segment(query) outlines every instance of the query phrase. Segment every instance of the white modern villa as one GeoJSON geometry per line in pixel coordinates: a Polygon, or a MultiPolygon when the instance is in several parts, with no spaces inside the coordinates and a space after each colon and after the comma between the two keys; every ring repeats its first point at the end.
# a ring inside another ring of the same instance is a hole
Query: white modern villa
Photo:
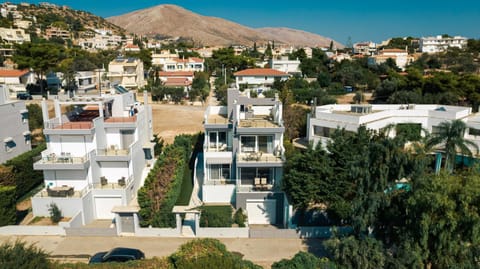
{"type": "Polygon", "coordinates": [[[204,163],[204,178],[202,186],[202,200],[205,204],[218,203],[227,203],[246,210],[249,224],[273,224],[283,227],[287,227],[289,203],[281,187],[284,160],[283,134],[285,129],[282,117],[282,102],[277,98],[250,98],[248,89],[241,93],[238,89],[228,89],[228,106],[209,106],[206,110],[204,118],[205,138],[203,155],[204,163]]]}
{"type": "MultiPolygon", "coordinates": [[[[325,147],[333,132],[338,128],[344,128],[348,131],[356,132],[360,126],[366,126],[367,129],[376,130],[380,130],[390,125],[403,124],[415,124],[432,134],[438,132],[438,125],[443,121],[462,120],[467,124],[468,129],[464,137],[480,145],[480,116],[472,112],[471,108],[467,107],[440,105],[402,105],[398,104],[392,105],[381,105],[359,104],[355,105],[343,104],[341,105],[334,104],[314,107],[312,114],[308,116],[307,129],[307,138],[314,146],[320,143],[325,147]]],[[[389,133],[390,136],[395,136],[395,127],[389,133]]]]}
{"type": "Polygon", "coordinates": [[[141,187],[142,174],[147,166],[152,164],[153,159],[152,128],[152,116],[151,108],[147,103],[143,104],[137,102],[133,93],[125,90],[121,91],[117,88],[117,92],[105,93],[100,96],[76,96],[65,101],[54,100],[54,116],[50,118],[47,102],[43,100],[42,105],[44,124],[44,133],[47,143],[47,149],[43,151],[39,160],[34,163],[34,169],[43,171],[45,188],[32,197],[33,216],[49,216],[49,205],[54,202],[61,210],[64,216],[81,219],[83,225],[98,219],[113,219],[115,214],[111,211],[115,207],[129,206],[136,201],[137,190],[141,187]]]}

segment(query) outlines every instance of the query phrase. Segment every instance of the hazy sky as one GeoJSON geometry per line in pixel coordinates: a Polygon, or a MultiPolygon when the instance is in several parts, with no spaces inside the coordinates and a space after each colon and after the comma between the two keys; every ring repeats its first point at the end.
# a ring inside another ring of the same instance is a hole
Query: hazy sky
{"type": "Polygon", "coordinates": [[[367,0],[363,1],[343,0],[339,1],[309,0],[283,1],[259,0],[222,1],[218,0],[172,0],[167,2],[163,1],[143,0],[124,1],[102,0],[51,0],[49,1],[30,1],[31,3],[46,2],[69,6],[74,9],[84,10],[103,17],[119,15],[162,4],[175,4],[201,15],[219,17],[233,21],[252,28],[267,27],[288,27],[315,33],[332,38],[341,43],[345,44],[350,37],[352,42],[367,41],[379,42],[388,38],[409,36],[418,37],[446,34],[464,36],[470,38],[480,39],[480,0],[463,0],[451,1],[443,0],[391,1],[367,0]]]}

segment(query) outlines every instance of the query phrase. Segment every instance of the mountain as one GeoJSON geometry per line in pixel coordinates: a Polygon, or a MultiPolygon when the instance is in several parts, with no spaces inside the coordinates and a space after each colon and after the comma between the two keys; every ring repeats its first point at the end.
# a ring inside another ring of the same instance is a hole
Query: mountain
{"type": "MultiPolygon", "coordinates": [[[[254,29],[220,18],[199,15],[176,5],[160,5],[136,11],[122,15],[106,18],[108,21],[121,27],[132,33],[153,36],[157,35],[171,37],[181,37],[194,40],[197,43],[204,45],[230,45],[235,44],[252,45],[253,42],[264,42],[270,40],[274,40],[279,43],[295,45],[318,46],[329,46],[331,39],[319,35],[297,30],[285,28],[266,28],[254,29]]],[[[344,46],[334,41],[339,48],[344,46]]]]}
{"type": "Polygon", "coordinates": [[[279,39],[282,43],[289,44],[294,44],[300,46],[316,46],[329,47],[332,40],[337,48],[342,48],[345,46],[340,43],[336,41],[326,37],[308,32],[289,28],[280,27],[276,28],[270,27],[265,28],[257,28],[256,31],[260,33],[263,37],[269,40],[274,40],[279,39]]]}

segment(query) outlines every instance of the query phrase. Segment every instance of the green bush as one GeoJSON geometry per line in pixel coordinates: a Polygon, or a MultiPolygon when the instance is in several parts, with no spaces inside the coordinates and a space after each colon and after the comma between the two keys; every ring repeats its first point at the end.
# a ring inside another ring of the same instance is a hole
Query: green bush
{"type": "Polygon", "coordinates": [[[63,218],[61,210],[60,210],[56,204],[52,202],[50,205],[48,210],[50,215],[50,218],[53,223],[57,223],[63,218]]]}
{"type": "Polygon", "coordinates": [[[11,186],[0,186],[0,226],[10,225],[16,223],[16,194],[15,187],[11,186]]]}
{"type": "Polygon", "coordinates": [[[233,219],[234,217],[234,223],[235,223],[240,227],[245,227],[246,217],[245,213],[244,213],[242,208],[239,208],[235,213],[233,219]]]}
{"type": "Polygon", "coordinates": [[[296,268],[306,269],[329,268],[335,268],[328,266],[328,262],[322,261],[312,254],[307,252],[302,252],[297,253],[292,259],[283,259],[280,261],[273,263],[271,267],[273,269],[285,269],[296,268]]]}
{"type": "Polygon", "coordinates": [[[41,144],[35,148],[16,157],[7,161],[4,165],[13,167],[13,171],[15,175],[16,189],[16,199],[20,198],[28,193],[33,189],[40,184],[42,184],[44,179],[42,171],[36,171],[33,169],[34,157],[37,157],[45,148],[45,144],[41,144]]]}
{"type": "Polygon", "coordinates": [[[206,238],[208,239],[198,239],[190,241],[182,245],[179,250],[170,256],[170,259],[174,267],[180,269],[203,269],[218,268],[241,269],[259,269],[263,268],[249,261],[243,260],[241,255],[240,255],[227,251],[226,247],[219,240],[206,238]]]}
{"type": "Polygon", "coordinates": [[[232,206],[200,206],[201,213],[200,222],[200,227],[231,227],[233,223],[232,214],[232,206]]]}
{"type": "Polygon", "coordinates": [[[0,268],[19,268],[17,269],[25,268],[46,269],[50,268],[50,262],[48,259],[48,255],[42,250],[32,245],[27,246],[24,242],[16,241],[15,243],[7,242],[3,243],[0,247],[0,268]]]}

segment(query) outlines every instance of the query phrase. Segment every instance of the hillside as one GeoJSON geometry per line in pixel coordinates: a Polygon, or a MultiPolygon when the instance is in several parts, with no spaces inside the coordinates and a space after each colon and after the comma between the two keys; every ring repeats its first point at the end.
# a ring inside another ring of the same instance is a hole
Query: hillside
{"type": "MultiPolygon", "coordinates": [[[[331,40],[319,35],[297,30],[285,28],[269,28],[253,29],[224,19],[199,15],[176,5],[159,5],[150,8],[144,9],[118,16],[106,18],[108,21],[117,25],[132,33],[153,36],[157,35],[164,36],[189,38],[202,45],[230,45],[235,44],[252,45],[253,42],[263,42],[269,40],[274,40],[280,43],[295,45],[318,46],[328,46],[331,40]]],[[[343,46],[336,42],[338,48],[343,46]]]]}
{"type": "MultiPolygon", "coordinates": [[[[319,46],[326,47],[330,46],[332,39],[308,32],[300,30],[293,29],[281,27],[278,28],[268,27],[266,28],[257,28],[256,31],[260,33],[263,37],[269,40],[278,40],[286,44],[294,44],[300,46],[319,46]]],[[[335,46],[340,49],[345,46],[334,40],[333,41],[335,46]]]]}
{"type": "Polygon", "coordinates": [[[54,25],[76,32],[82,32],[88,29],[110,29],[116,34],[120,34],[124,32],[124,29],[116,25],[109,22],[103,18],[85,11],[75,10],[65,6],[61,6],[50,4],[47,5],[23,4],[18,6],[17,10],[25,20],[29,20],[33,22],[34,26],[43,29],[49,26],[54,25]]]}

